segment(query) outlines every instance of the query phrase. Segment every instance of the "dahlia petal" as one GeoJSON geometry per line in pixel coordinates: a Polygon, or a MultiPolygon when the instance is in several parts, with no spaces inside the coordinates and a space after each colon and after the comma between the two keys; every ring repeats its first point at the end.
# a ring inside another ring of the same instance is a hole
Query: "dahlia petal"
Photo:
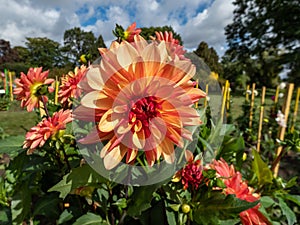
{"type": "Polygon", "coordinates": [[[132,140],[134,145],[139,149],[143,149],[145,145],[145,135],[143,130],[138,131],[140,132],[134,132],[132,136],[132,140]]]}
{"type": "Polygon", "coordinates": [[[98,127],[101,132],[111,132],[118,123],[118,120],[114,119],[116,120],[111,121],[111,114],[113,113],[112,109],[109,109],[109,110],[105,112],[101,118],[100,123],[99,121],[98,127]]]}
{"type": "Polygon", "coordinates": [[[175,158],[174,147],[172,142],[167,139],[166,139],[156,148],[160,150],[158,151],[161,151],[163,156],[166,161],[166,162],[170,164],[174,162],[175,158]]]}
{"type": "Polygon", "coordinates": [[[132,45],[125,41],[120,45],[120,46],[118,49],[117,59],[122,68],[128,68],[129,65],[135,62],[138,56],[138,52],[136,50],[132,45]]]}
{"type": "Polygon", "coordinates": [[[136,149],[128,149],[126,157],[126,163],[129,163],[133,161],[133,159],[134,161],[137,155],[138,151],[137,149],[136,149]]]}
{"type": "Polygon", "coordinates": [[[103,77],[100,72],[99,67],[90,67],[90,68],[87,74],[86,75],[87,81],[90,87],[94,89],[95,90],[99,90],[100,92],[103,88],[104,84],[103,77]]]}
{"type": "Polygon", "coordinates": [[[114,101],[102,92],[97,91],[93,91],[88,93],[82,98],[81,103],[82,105],[88,108],[98,109],[102,109],[105,110],[110,109],[114,101]]]}
{"type": "Polygon", "coordinates": [[[110,170],[117,166],[120,163],[127,151],[127,149],[123,146],[118,145],[107,154],[104,158],[104,165],[107,170],[110,170]]]}
{"type": "Polygon", "coordinates": [[[155,150],[147,150],[146,152],[145,150],[146,159],[149,166],[153,166],[155,161],[157,157],[156,158],[156,154],[155,150]]]}

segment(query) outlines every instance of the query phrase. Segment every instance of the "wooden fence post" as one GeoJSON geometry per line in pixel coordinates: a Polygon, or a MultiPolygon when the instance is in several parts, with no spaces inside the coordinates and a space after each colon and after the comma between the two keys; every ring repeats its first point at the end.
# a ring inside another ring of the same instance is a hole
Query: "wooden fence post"
{"type": "Polygon", "coordinates": [[[249,101],[249,97],[248,90],[250,90],[250,85],[247,85],[246,90],[246,101],[248,102],[249,101]]]}
{"type": "Polygon", "coordinates": [[[263,85],[262,90],[261,100],[260,115],[259,124],[257,142],[257,151],[260,152],[261,136],[263,122],[264,112],[265,95],[266,91],[266,87],[264,86],[263,85]]]}
{"type": "Polygon", "coordinates": [[[300,95],[300,87],[298,87],[296,96],[294,110],[293,115],[293,119],[292,123],[291,132],[295,131],[294,130],[295,124],[297,121],[298,108],[300,95]]]}
{"type": "Polygon", "coordinates": [[[254,103],[255,95],[254,93],[256,84],[254,82],[252,85],[251,94],[251,98],[250,109],[249,124],[249,128],[252,128],[253,114],[254,103]]]}
{"type": "MultiPolygon", "coordinates": [[[[293,83],[290,83],[287,88],[285,96],[285,100],[284,103],[282,107],[282,112],[284,115],[285,122],[287,125],[288,121],[288,118],[290,109],[290,105],[292,98],[293,93],[294,85],[293,83]]],[[[272,169],[274,173],[274,177],[277,177],[278,175],[280,160],[282,156],[282,146],[279,146],[277,149],[276,154],[276,158],[273,165],[272,164],[272,169]]],[[[278,135],[278,139],[281,141],[285,140],[284,139],[286,128],[287,127],[284,127],[280,126],[278,135]]]]}

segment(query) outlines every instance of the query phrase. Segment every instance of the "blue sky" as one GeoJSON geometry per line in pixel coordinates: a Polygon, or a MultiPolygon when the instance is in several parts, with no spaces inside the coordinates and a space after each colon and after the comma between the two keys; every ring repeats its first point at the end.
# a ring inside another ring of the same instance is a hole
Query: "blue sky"
{"type": "Polygon", "coordinates": [[[62,43],[64,30],[79,27],[87,31],[92,31],[97,37],[100,33],[108,46],[113,39],[112,31],[116,23],[121,25],[125,28],[133,22],[137,22],[139,27],[160,26],[168,25],[173,27],[176,32],[180,34],[184,42],[184,47],[188,50],[192,50],[196,48],[201,41],[205,41],[216,49],[220,56],[224,53],[226,46],[224,31],[224,27],[232,21],[234,8],[231,0],[181,0],[176,1],[172,0],[103,0],[99,1],[93,0],[26,0],[22,1],[14,0],[0,0],[1,13],[0,14],[0,39],[4,39],[10,41],[12,46],[20,45],[24,45],[26,37],[47,37],[58,42],[62,43]]]}

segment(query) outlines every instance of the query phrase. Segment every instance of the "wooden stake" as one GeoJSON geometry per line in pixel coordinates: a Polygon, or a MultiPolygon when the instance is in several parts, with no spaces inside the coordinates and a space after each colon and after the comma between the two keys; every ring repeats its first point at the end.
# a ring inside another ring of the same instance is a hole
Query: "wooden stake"
{"type": "Polygon", "coordinates": [[[226,107],[227,110],[229,110],[230,106],[230,83],[228,83],[227,92],[226,107]]]}
{"type": "Polygon", "coordinates": [[[251,98],[250,109],[249,124],[249,128],[252,128],[253,114],[254,103],[255,95],[254,93],[256,84],[254,82],[252,85],[251,98]]]}
{"type": "Polygon", "coordinates": [[[12,76],[12,72],[9,71],[8,73],[9,75],[9,88],[10,92],[9,90],[10,94],[10,100],[13,101],[13,89],[12,76]]]}
{"type": "Polygon", "coordinates": [[[250,90],[250,85],[247,85],[246,90],[246,101],[249,101],[249,97],[248,90],[250,90]]]}
{"type": "Polygon", "coordinates": [[[293,120],[291,130],[292,133],[294,130],[295,125],[297,121],[298,108],[300,95],[300,87],[298,87],[296,96],[294,109],[293,116],[293,120]]]}
{"type": "MultiPolygon", "coordinates": [[[[208,84],[206,84],[206,96],[208,96],[208,84]]],[[[207,105],[207,98],[205,98],[204,103],[204,107],[208,106],[207,105]]]]}
{"type": "MultiPolygon", "coordinates": [[[[285,118],[285,122],[287,125],[288,121],[288,117],[290,109],[290,103],[291,103],[294,86],[293,82],[292,84],[291,82],[288,86],[286,91],[284,104],[282,107],[282,113],[284,114],[285,118]]],[[[280,161],[282,153],[282,146],[280,146],[277,148],[276,155],[275,163],[272,167],[272,169],[274,173],[274,177],[277,177],[278,174],[280,161]]],[[[278,139],[281,141],[285,140],[284,139],[286,128],[287,127],[281,127],[279,128],[278,139]]]]}
{"type": "Polygon", "coordinates": [[[229,83],[228,79],[227,81],[226,79],[225,85],[222,89],[223,93],[223,96],[221,108],[221,119],[223,122],[224,116],[224,114],[226,102],[227,94],[229,83]]]}
{"type": "Polygon", "coordinates": [[[279,84],[276,89],[275,97],[274,101],[275,105],[278,101],[279,91],[280,89],[279,84]]]}
{"type": "Polygon", "coordinates": [[[57,105],[58,103],[58,97],[59,83],[58,77],[56,75],[55,84],[55,95],[54,104],[57,105]]]}
{"type": "Polygon", "coordinates": [[[258,135],[257,140],[258,138],[257,145],[257,151],[260,152],[261,136],[263,122],[264,112],[265,95],[266,91],[266,87],[264,85],[262,88],[261,104],[260,113],[259,126],[258,131],[258,135]]]}

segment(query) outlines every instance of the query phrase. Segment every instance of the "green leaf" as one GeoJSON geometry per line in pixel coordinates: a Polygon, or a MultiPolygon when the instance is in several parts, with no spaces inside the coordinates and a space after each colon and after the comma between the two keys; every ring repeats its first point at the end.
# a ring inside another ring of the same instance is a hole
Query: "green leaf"
{"type": "Polygon", "coordinates": [[[220,221],[220,225],[234,225],[240,222],[240,219],[230,219],[228,220],[222,220],[220,221]]]}
{"type": "Polygon", "coordinates": [[[47,195],[40,199],[39,200],[35,205],[33,216],[40,215],[42,215],[52,219],[58,217],[60,212],[59,208],[59,204],[60,200],[57,196],[57,195],[52,193],[52,194],[47,195]]]}
{"type": "Polygon", "coordinates": [[[225,195],[219,192],[214,192],[211,197],[200,201],[200,205],[194,210],[193,216],[196,222],[200,224],[219,224],[221,219],[231,214],[236,215],[243,211],[253,207],[258,204],[258,201],[254,202],[249,202],[236,198],[235,195],[229,195],[225,196],[225,195]]]}
{"type": "Polygon", "coordinates": [[[62,224],[72,219],[73,218],[73,214],[66,209],[65,209],[60,216],[58,220],[58,224],[62,224]]]}
{"type": "Polygon", "coordinates": [[[0,141],[0,154],[6,153],[10,155],[12,157],[16,156],[21,150],[22,152],[22,146],[24,141],[24,137],[23,135],[20,135],[16,136],[10,136],[6,138],[5,139],[0,141]]]}
{"type": "Polygon", "coordinates": [[[108,225],[105,221],[103,222],[102,218],[99,216],[95,214],[91,213],[88,213],[84,215],[77,219],[73,225],[108,225]]]}
{"type": "Polygon", "coordinates": [[[284,195],[284,198],[293,202],[299,206],[300,206],[300,195],[293,195],[288,194],[284,195]]]}
{"type": "Polygon", "coordinates": [[[14,224],[21,224],[24,219],[29,217],[31,201],[31,194],[29,188],[29,182],[25,182],[23,185],[23,188],[18,190],[17,194],[13,196],[11,203],[11,205],[12,219],[14,224]]]}
{"type": "Polygon", "coordinates": [[[260,200],[261,203],[264,208],[268,208],[274,204],[276,204],[276,203],[273,198],[272,198],[268,196],[262,196],[260,200]]]}
{"type": "Polygon", "coordinates": [[[49,192],[53,191],[57,191],[61,193],[60,194],[59,197],[64,199],[72,190],[79,187],[88,186],[97,186],[101,183],[106,182],[106,179],[101,176],[88,165],[86,164],[82,166],[74,169],[68,174],[65,175],[61,181],[48,190],[49,192]]]}
{"type": "Polygon", "coordinates": [[[293,225],[297,221],[295,213],[294,213],[284,201],[282,198],[278,198],[279,202],[279,207],[281,208],[283,215],[285,215],[287,219],[288,223],[288,225],[293,225]]]}
{"type": "Polygon", "coordinates": [[[167,209],[166,212],[166,213],[168,224],[176,224],[176,221],[175,212],[167,209]]]}
{"type": "Polygon", "coordinates": [[[273,176],[272,172],[268,166],[261,158],[259,154],[256,150],[252,150],[252,153],[254,157],[254,162],[253,160],[252,166],[253,170],[256,175],[258,179],[258,183],[261,185],[270,184],[272,184],[273,180],[273,176]]]}
{"type": "Polygon", "coordinates": [[[11,216],[10,209],[7,207],[2,207],[0,204],[0,224],[3,225],[8,225],[12,224],[11,220],[11,216]]]}
{"type": "Polygon", "coordinates": [[[58,183],[49,189],[48,192],[55,191],[61,192],[60,193],[59,197],[64,199],[71,191],[72,189],[72,181],[67,181],[67,179],[69,175],[68,173],[67,175],[63,176],[63,179],[58,183]]]}
{"type": "Polygon", "coordinates": [[[132,201],[128,203],[129,206],[127,211],[128,215],[132,216],[134,216],[132,217],[141,215],[141,212],[151,207],[151,203],[150,205],[153,195],[153,194],[156,190],[158,188],[159,184],[153,184],[155,185],[143,186],[134,188],[134,191],[132,195],[132,201]]]}

